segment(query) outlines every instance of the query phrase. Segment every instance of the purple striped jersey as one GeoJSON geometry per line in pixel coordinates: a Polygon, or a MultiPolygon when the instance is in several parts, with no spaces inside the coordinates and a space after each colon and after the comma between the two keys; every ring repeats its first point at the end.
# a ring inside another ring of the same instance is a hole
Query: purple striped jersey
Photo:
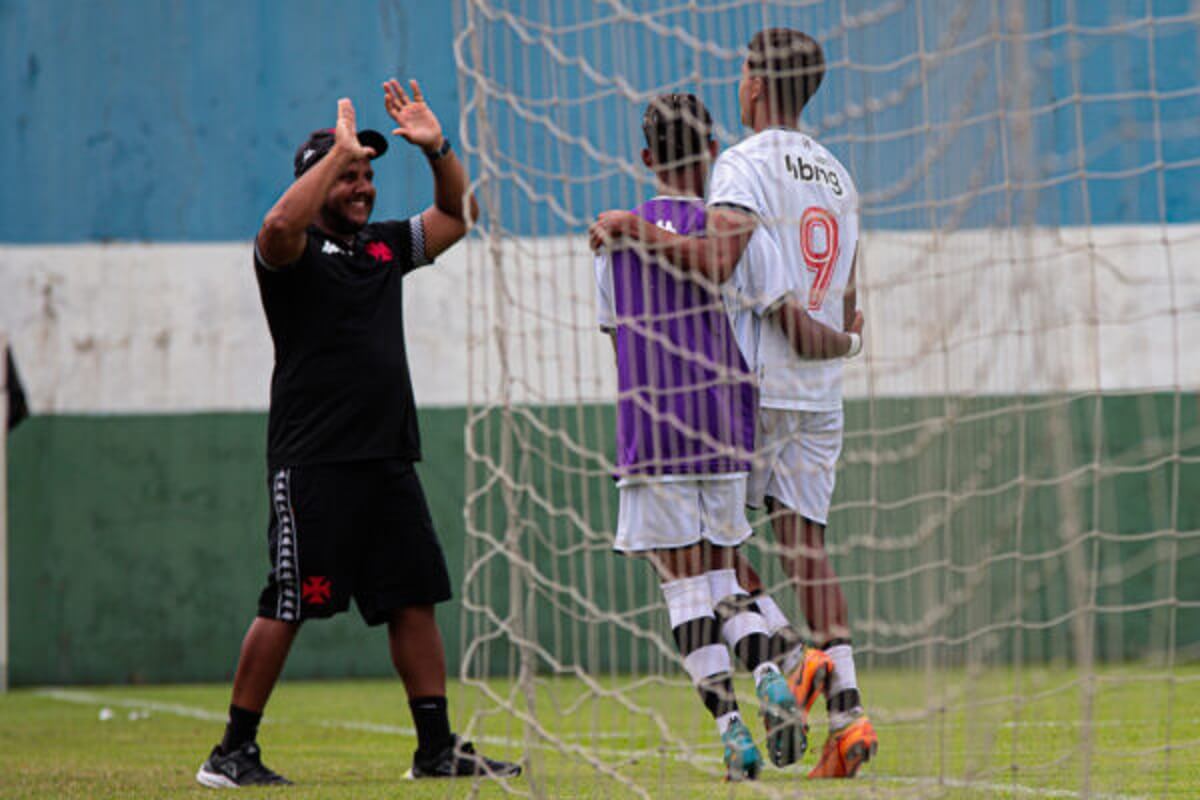
{"type": "MultiPolygon", "coordinates": [[[[754,441],[756,398],[752,375],[740,351],[720,295],[683,276],[678,270],[633,250],[621,250],[597,261],[601,325],[616,331],[619,394],[617,416],[617,474],[619,478],[711,475],[749,471],[754,441]]],[[[679,234],[702,235],[705,230],[705,207],[699,198],[656,197],[633,210],[638,216],[679,234]]]]}

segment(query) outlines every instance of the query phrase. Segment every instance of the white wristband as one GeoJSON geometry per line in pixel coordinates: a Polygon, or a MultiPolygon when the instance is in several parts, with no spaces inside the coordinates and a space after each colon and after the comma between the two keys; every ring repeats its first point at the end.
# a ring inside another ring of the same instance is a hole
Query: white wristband
{"type": "Polygon", "coordinates": [[[850,346],[844,357],[848,359],[856,356],[860,354],[862,350],[862,341],[861,337],[858,333],[850,332],[847,334],[850,338],[850,346]]]}

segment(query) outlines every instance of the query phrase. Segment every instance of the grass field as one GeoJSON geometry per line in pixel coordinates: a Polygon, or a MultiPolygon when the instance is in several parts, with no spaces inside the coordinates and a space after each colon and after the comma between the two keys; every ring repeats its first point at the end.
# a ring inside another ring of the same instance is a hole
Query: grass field
{"type": "MultiPolygon", "coordinates": [[[[397,681],[284,682],[277,691],[260,735],[266,762],[298,783],[282,790],[255,790],[251,796],[300,798],[493,797],[538,793],[553,798],[648,797],[692,798],[759,797],[1074,797],[1084,785],[1084,751],[1090,752],[1089,789],[1095,797],[1200,797],[1200,667],[1177,668],[1172,677],[1159,668],[1126,666],[1101,670],[1089,686],[1069,670],[1041,668],[980,673],[870,671],[863,683],[882,742],[878,759],[855,782],[813,783],[802,777],[816,757],[811,751],[800,768],[769,769],[754,785],[723,784],[713,728],[690,689],[682,684],[613,678],[603,688],[620,689],[621,703],[585,690],[583,683],[567,679],[539,680],[534,709],[547,737],[536,746],[524,747],[524,723],[495,699],[528,708],[512,684],[495,680],[484,689],[456,684],[450,689],[453,721],[488,753],[528,761],[527,775],[508,784],[400,781],[415,745],[403,692],[397,681]],[[1079,723],[1089,693],[1094,711],[1089,731],[1079,723]]],[[[193,783],[193,773],[221,732],[229,687],[222,685],[25,688],[0,696],[0,796],[7,798],[205,797],[212,793],[193,783]]],[[[749,681],[741,679],[744,712],[754,717],[749,681]]],[[[812,751],[821,745],[823,719],[816,718],[812,751]]]]}

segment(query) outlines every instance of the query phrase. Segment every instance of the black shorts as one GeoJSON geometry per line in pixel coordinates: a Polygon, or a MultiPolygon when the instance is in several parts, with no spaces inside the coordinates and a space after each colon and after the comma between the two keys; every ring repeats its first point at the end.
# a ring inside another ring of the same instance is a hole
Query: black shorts
{"type": "Polygon", "coordinates": [[[426,501],[413,465],[405,461],[382,460],[298,466],[276,470],[268,479],[271,512],[268,532],[271,572],[259,601],[260,616],[290,622],[329,617],[348,609],[351,596],[368,626],[385,623],[397,608],[443,602],[451,598],[450,581],[443,552],[436,536],[426,501]]]}

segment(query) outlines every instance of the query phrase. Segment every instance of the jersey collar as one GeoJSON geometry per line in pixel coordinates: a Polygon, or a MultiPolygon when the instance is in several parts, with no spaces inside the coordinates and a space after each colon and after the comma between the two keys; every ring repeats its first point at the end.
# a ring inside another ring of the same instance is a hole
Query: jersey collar
{"type": "Polygon", "coordinates": [[[694,195],[686,194],[659,194],[651,198],[650,202],[661,200],[672,200],[693,201],[702,203],[704,202],[703,198],[694,195]]]}

